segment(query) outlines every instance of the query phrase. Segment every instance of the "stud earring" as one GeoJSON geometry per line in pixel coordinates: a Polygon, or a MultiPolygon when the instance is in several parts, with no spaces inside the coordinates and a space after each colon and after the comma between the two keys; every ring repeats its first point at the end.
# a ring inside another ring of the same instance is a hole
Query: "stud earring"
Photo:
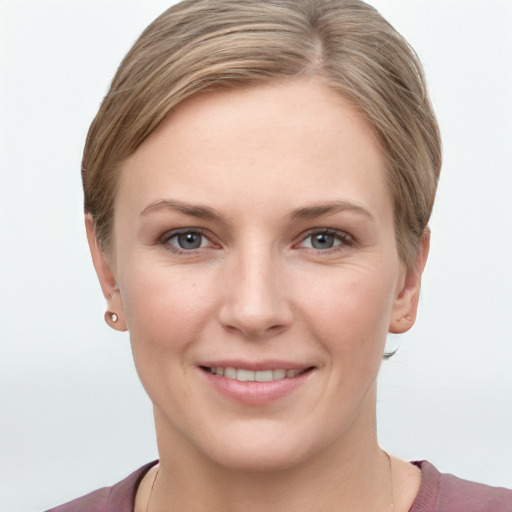
{"type": "Polygon", "coordinates": [[[110,325],[111,322],[115,324],[118,320],[118,315],[115,313],[107,311],[105,314],[105,319],[106,323],[110,325]]]}

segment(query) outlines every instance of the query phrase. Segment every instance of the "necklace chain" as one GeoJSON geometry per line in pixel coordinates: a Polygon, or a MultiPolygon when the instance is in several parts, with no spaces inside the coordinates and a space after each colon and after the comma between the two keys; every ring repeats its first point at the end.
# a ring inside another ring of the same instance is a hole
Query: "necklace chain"
{"type": "MultiPolygon", "coordinates": [[[[395,505],[394,503],[395,499],[394,492],[394,486],[391,457],[389,455],[386,451],[382,451],[386,456],[388,461],[389,473],[389,487],[391,498],[391,503],[389,508],[390,512],[394,512],[395,505]]],[[[149,507],[151,498],[153,491],[159,472],[159,467],[158,467],[154,476],[145,509],[145,512],[149,512],[149,507]]]]}
{"type": "Polygon", "coordinates": [[[392,466],[392,461],[390,456],[387,452],[383,450],[383,452],[386,456],[388,460],[389,476],[389,485],[391,497],[390,512],[394,512],[395,506],[394,484],[392,466]]]}
{"type": "Polygon", "coordinates": [[[151,498],[153,491],[159,472],[159,465],[158,465],[151,487],[150,491],[146,505],[145,510],[145,512],[149,512],[149,506],[151,498]]]}

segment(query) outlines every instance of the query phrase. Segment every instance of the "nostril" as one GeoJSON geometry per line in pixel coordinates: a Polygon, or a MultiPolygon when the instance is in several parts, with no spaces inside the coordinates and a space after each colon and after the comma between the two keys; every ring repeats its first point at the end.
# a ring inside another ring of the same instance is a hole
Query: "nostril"
{"type": "Polygon", "coordinates": [[[256,279],[255,272],[250,272],[243,275],[235,287],[227,286],[223,299],[223,303],[217,313],[219,322],[227,332],[241,334],[248,338],[263,338],[277,335],[293,322],[293,315],[290,304],[282,295],[281,291],[277,289],[276,284],[264,283],[269,281],[260,277],[256,279]]]}

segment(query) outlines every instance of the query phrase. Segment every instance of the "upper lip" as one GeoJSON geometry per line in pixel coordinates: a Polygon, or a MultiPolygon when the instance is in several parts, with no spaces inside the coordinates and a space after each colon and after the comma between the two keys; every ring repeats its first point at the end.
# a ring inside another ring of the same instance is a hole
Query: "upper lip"
{"type": "Polygon", "coordinates": [[[255,371],[259,371],[279,369],[290,370],[305,370],[314,366],[310,364],[305,364],[287,361],[279,360],[249,361],[240,359],[231,359],[227,360],[213,360],[203,361],[198,364],[198,366],[203,367],[215,368],[220,367],[225,368],[230,367],[239,369],[243,369],[255,371]]]}

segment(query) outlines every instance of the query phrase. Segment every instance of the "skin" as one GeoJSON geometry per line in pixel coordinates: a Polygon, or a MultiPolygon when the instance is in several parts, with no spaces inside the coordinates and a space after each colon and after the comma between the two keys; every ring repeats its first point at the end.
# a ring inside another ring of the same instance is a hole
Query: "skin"
{"type": "MultiPolygon", "coordinates": [[[[385,159],[369,125],[342,97],[315,79],[211,93],[186,100],[124,164],[115,204],[113,255],[103,256],[96,241],[92,219],[85,217],[95,267],[110,310],[120,317],[114,328],[129,331],[136,368],[153,405],[161,464],[151,499],[150,510],[301,511],[388,510],[394,493],[395,511],[409,509],[421,480],[417,468],[393,458],[393,491],[390,487],[390,465],[377,443],[375,411],[377,378],[387,332],[404,332],[414,324],[421,276],[428,252],[428,234],[423,237],[413,269],[406,270],[398,255],[395,241],[392,200],[386,182],[385,159]],[[246,361],[286,360],[312,368],[303,384],[285,396],[264,405],[250,405],[227,398],[209,385],[199,363],[230,358],[246,361]],[[182,249],[176,229],[198,232],[199,248],[182,249]],[[326,234],[332,237],[320,249],[313,237],[326,234]]],[[[154,475],[150,472],[139,489],[136,509],[144,511],[154,475]]]]}

